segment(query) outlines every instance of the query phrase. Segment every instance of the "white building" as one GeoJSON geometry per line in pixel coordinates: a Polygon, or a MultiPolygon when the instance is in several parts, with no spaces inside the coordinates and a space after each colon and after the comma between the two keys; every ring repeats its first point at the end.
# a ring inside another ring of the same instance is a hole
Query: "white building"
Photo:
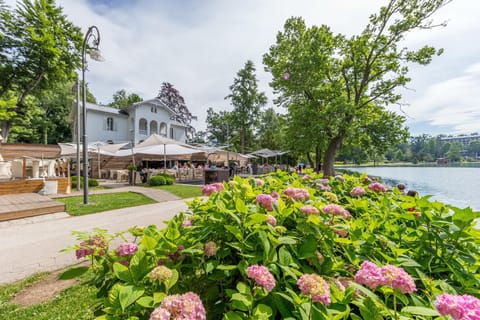
{"type": "MultiPolygon", "coordinates": [[[[188,126],[175,120],[176,113],[158,99],[154,98],[149,100],[139,102],[122,109],[88,103],[86,105],[86,127],[87,141],[101,141],[111,143],[131,142],[133,140],[135,145],[154,133],[179,141],[185,142],[187,138],[187,132],[188,126]]],[[[76,110],[72,110],[72,117],[74,121],[73,141],[77,140],[77,123],[78,125],[76,110]]],[[[80,126],[82,122],[82,115],[80,112],[80,126]]],[[[83,138],[81,132],[80,134],[81,141],[83,138]]]]}

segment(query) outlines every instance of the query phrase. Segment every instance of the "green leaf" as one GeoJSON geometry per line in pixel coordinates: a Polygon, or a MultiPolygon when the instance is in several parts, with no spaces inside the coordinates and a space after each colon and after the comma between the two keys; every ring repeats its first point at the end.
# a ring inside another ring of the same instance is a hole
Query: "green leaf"
{"type": "Polygon", "coordinates": [[[248,210],[243,200],[239,198],[236,198],[235,201],[235,207],[238,212],[243,214],[247,214],[248,212],[248,210]]]}
{"type": "Polygon", "coordinates": [[[144,246],[146,250],[152,250],[156,248],[158,242],[155,238],[148,236],[144,235],[140,242],[143,246],[144,246]]]}
{"type": "Polygon", "coordinates": [[[60,280],[67,280],[75,278],[80,276],[89,270],[89,267],[83,266],[79,267],[73,267],[62,273],[59,277],[60,280]]]}
{"type": "Polygon", "coordinates": [[[261,224],[265,222],[267,217],[265,214],[264,214],[256,213],[258,214],[253,214],[249,215],[245,224],[245,226],[248,226],[256,224],[261,224]]]}
{"type": "Polygon", "coordinates": [[[315,253],[317,249],[317,241],[314,236],[309,236],[302,242],[298,250],[299,258],[307,258],[315,256],[315,253]]]}
{"type": "Polygon", "coordinates": [[[320,225],[321,223],[320,217],[316,215],[309,215],[307,219],[308,224],[309,223],[312,223],[316,225],[320,225]]]}
{"type": "Polygon", "coordinates": [[[149,296],[144,296],[146,297],[142,297],[137,300],[136,303],[142,307],[147,308],[153,308],[155,303],[154,300],[154,298],[149,296]]]}
{"type": "Polygon", "coordinates": [[[287,266],[291,264],[293,259],[288,249],[284,246],[281,246],[279,250],[279,263],[282,265],[287,266]]]}
{"type": "Polygon", "coordinates": [[[237,227],[229,225],[227,225],[223,227],[228,231],[233,234],[238,241],[243,241],[243,236],[241,230],[237,227]]]}
{"type": "Polygon", "coordinates": [[[156,292],[153,294],[154,304],[159,304],[167,295],[166,293],[162,292],[156,292]]]}
{"type": "Polygon", "coordinates": [[[401,309],[401,313],[406,313],[414,315],[425,316],[435,317],[441,315],[436,310],[429,308],[417,306],[408,306],[401,309]]]}
{"type": "Polygon", "coordinates": [[[268,306],[264,304],[259,304],[254,308],[253,313],[254,317],[255,315],[255,319],[266,319],[264,320],[270,319],[270,318],[273,314],[273,313],[272,309],[268,306]]]}
{"type": "Polygon", "coordinates": [[[243,294],[251,296],[251,294],[250,287],[244,283],[243,282],[239,282],[236,287],[238,291],[239,292],[243,294]]]}
{"type": "Polygon", "coordinates": [[[229,311],[223,316],[223,320],[242,320],[246,319],[246,318],[242,316],[242,315],[238,313],[233,311],[229,311]]]}
{"type": "Polygon", "coordinates": [[[117,262],[116,261],[113,265],[113,270],[116,277],[121,280],[125,282],[133,282],[133,279],[130,273],[130,272],[129,268],[117,262]]]}
{"type": "Polygon", "coordinates": [[[250,306],[252,305],[252,298],[247,296],[240,293],[234,293],[232,296],[232,304],[236,309],[244,311],[248,311],[250,306]]]}
{"type": "Polygon", "coordinates": [[[154,266],[149,264],[149,263],[146,256],[144,251],[140,251],[133,255],[133,256],[130,261],[129,270],[130,268],[132,278],[138,281],[142,279],[154,266]]]}
{"type": "Polygon", "coordinates": [[[176,225],[177,224],[169,224],[166,232],[165,237],[170,240],[173,241],[179,238],[180,238],[181,234],[176,225]]]}
{"type": "Polygon", "coordinates": [[[174,286],[177,282],[179,277],[179,274],[177,270],[176,269],[172,269],[172,276],[166,284],[165,283],[167,290],[168,290],[174,286]]]}
{"type": "Polygon", "coordinates": [[[278,240],[280,244],[290,244],[292,245],[297,244],[297,240],[293,239],[295,238],[289,237],[279,237],[278,240]]]}
{"type": "Polygon", "coordinates": [[[122,310],[124,310],[142,296],[144,292],[144,288],[130,285],[124,287],[120,289],[119,299],[122,310]]]}
{"type": "Polygon", "coordinates": [[[216,268],[220,270],[232,270],[237,269],[237,265],[218,265],[216,268]]]}

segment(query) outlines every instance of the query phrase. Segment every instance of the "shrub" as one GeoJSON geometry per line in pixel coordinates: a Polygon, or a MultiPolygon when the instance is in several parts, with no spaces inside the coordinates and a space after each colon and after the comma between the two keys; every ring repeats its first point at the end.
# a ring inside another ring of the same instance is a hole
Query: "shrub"
{"type": "Polygon", "coordinates": [[[168,185],[172,185],[173,183],[173,179],[170,175],[161,173],[160,173],[150,178],[149,185],[152,186],[168,185]]]}
{"type": "Polygon", "coordinates": [[[100,229],[93,233],[78,233],[81,244],[73,248],[88,253],[96,276],[93,282],[97,286],[101,305],[97,313],[109,319],[137,318],[146,320],[152,312],[159,312],[166,296],[180,297],[190,292],[199,296],[209,319],[427,319],[440,316],[435,307],[436,297],[443,293],[480,296],[480,279],[478,272],[480,257],[478,230],[474,229],[474,221],[480,213],[430,201],[428,197],[410,197],[390,192],[377,192],[369,189],[370,179],[345,175],[340,179],[331,178],[326,180],[312,172],[309,179],[301,179],[295,174],[277,172],[263,178],[264,185],[253,180],[236,177],[222,188],[216,188],[207,199],[198,198],[188,203],[189,209],[168,221],[167,227],[161,230],[155,225],[144,228],[135,227],[122,234],[111,235],[100,229]],[[134,237],[139,249],[131,255],[121,256],[104,244],[134,237]],[[258,195],[268,195],[274,199],[268,207],[258,200],[258,195]],[[349,192],[359,185],[365,190],[365,194],[351,197],[349,192]]]}
{"type": "MultiPolygon", "coordinates": [[[[88,178],[88,186],[91,187],[95,187],[99,185],[99,181],[93,178],[88,178]]],[[[72,189],[77,187],[77,177],[75,176],[71,176],[71,185],[72,189]]],[[[82,175],[80,178],[80,187],[83,188],[84,179],[82,175]]]]}

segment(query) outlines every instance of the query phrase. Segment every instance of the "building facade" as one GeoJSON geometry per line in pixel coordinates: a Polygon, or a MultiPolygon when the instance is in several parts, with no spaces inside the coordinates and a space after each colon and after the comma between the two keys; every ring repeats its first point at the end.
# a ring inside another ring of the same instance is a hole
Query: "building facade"
{"type": "MultiPolygon", "coordinates": [[[[152,134],[157,134],[182,142],[187,141],[188,126],[175,120],[177,118],[175,112],[158,99],[155,98],[133,104],[123,109],[116,108],[88,103],[86,105],[86,133],[88,142],[99,141],[111,143],[133,142],[135,146],[152,134]]],[[[76,141],[77,137],[77,125],[82,125],[82,113],[78,122],[77,112],[72,112],[72,117],[74,121],[73,132],[73,140],[76,141]]],[[[82,140],[82,133],[80,133],[80,140],[82,140]]]]}

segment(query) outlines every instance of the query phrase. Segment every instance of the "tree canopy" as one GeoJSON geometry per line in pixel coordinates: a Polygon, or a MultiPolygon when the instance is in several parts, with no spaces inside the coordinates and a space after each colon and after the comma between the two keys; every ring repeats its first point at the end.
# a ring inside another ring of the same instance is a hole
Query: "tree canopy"
{"type": "Polygon", "coordinates": [[[361,33],[350,37],[340,34],[334,35],[326,25],[307,27],[303,19],[296,17],[289,18],[284,26],[284,30],[278,33],[276,44],[272,45],[263,60],[267,71],[271,72],[273,77],[271,85],[279,96],[278,103],[287,107],[289,111],[289,130],[296,135],[288,135],[292,145],[309,148],[301,141],[311,141],[311,148],[317,150],[316,155],[323,154],[323,171],[326,176],[332,175],[335,156],[344,143],[359,144],[377,149],[385,150],[387,146],[405,140],[408,135],[407,129],[403,128],[404,117],[387,110],[386,106],[397,103],[402,98],[397,89],[406,85],[411,80],[407,77],[409,64],[416,63],[426,66],[436,54],[441,54],[442,50],[427,46],[414,50],[399,46],[407,33],[416,29],[433,27],[432,14],[452,0],[389,0],[386,6],[382,7],[378,13],[371,15],[370,21],[361,33]]]}
{"type": "Polygon", "coordinates": [[[233,109],[232,113],[233,123],[237,125],[236,129],[240,130],[241,140],[241,152],[245,153],[246,148],[250,146],[253,142],[253,134],[254,126],[258,125],[258,120],[261,108],[267,103],[266,95],[262,92],[258,92],[258,82],[255,73],[255,67],[252,61],[248,60],[240,71],[238,71],[237,76],[230,88],[231,93],[224,98],[226,99],[230,99],[233,109]]]}
{"type": "Polygon", "coordinates": [[[79,54],[82,42],[82,34],[79,28],[73,25],[62,12],[62,8],[56,6],[54,0],[22,0],[14,10],[4,5],[0,6],[0,103],[7,112],[7,116],[1,120],[2,134],[7,140],[11,128],[14,123],[38,113],[37,104],[29,102],[29,97],[43,91],[54,87],[57,83],[66,82],[75,78],[75,70],[79,68],[81,59],[79,54]]]}
{"type": "Polygon", "coordinates": [[[117,91],[113,94],[113,100],[109,105],[109,106],[117,108],[124,108],[134,103],[143,101],[143,100],[139,95],[135,93],[131,93],[127,95],[126,89],[122,89],[117,91]]]}

